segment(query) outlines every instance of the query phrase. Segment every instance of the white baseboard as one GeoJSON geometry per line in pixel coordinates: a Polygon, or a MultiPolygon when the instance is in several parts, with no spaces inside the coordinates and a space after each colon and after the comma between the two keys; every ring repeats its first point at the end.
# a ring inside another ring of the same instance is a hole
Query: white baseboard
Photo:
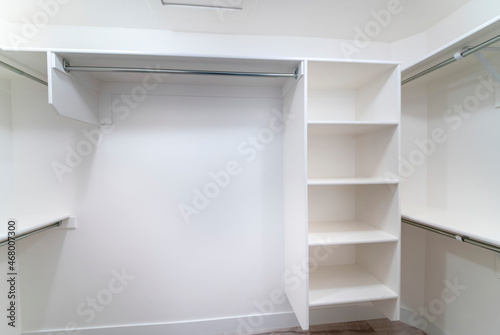
{"type": "MultiPolygon", "coordinates": [[[[24,335],[134,335],[138,334],[151,335],[163,335],[167,334],[184,335],[211,335],[238,334],[245,335],[266,330],[295,327],[299,326],[298,322],[293,312],[258,315],[250,315],[235,317],[203,320],[185,321],[167,323],[149,324],[138,324],[75,329],[58,329],[38,331],[25,331],[21,333],[24,335]]],[[[310,318],[310,324],[319,324],[343,322],[366,319],[384,318],[381,314],[372,307],[361,307],[356,307],[311,309],[310,318]]]]}
{"type": "Polygon", "coordinates": [[[168,334],[183,335],[187,335],[240,334],[244,335],[263,330],[292,327],[298,326],[298,322],[293,312],[286,313],[281,313],[261,315],[252,315],[236,317],[213,319],[151,324],[139,324],[105,327],[86,328],[70,330],[59,329],[39,331],[30,331],[22,332],[23,335],[135,335],[139,334],[150,335],[164,335],[168,334]]]}
{"type": "Polygon", "coordinates": [[[406,323],[414,327],[416,327],[424,331],[429,335],[449,335],[442,330],[433,323],[426,319],[421,316],[416,317],[415,312],[409,310],[401,307],[400,310],[400,317],[401,321],[406,323]]]}

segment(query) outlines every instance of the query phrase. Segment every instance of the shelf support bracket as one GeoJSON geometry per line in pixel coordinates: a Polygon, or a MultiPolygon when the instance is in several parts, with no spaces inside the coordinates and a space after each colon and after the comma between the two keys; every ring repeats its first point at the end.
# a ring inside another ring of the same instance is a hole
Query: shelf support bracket
{"type": "Polygon", "coordinates": [[[477,59],[478,59],[488,72],[490,72],[495,79],[500,83],[500,75],[496,70],[484,57],[480,51],[476,51],[474,54],[477,59]]]}

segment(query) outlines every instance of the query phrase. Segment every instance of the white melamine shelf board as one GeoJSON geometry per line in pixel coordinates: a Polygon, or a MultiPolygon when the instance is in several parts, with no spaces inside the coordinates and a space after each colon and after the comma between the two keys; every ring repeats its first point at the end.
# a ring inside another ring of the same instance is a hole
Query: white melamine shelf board
{"type": "MultiPolygon", "coordinates": [[[[495,19],[469,32],[449,43],[437,50],[427,55],[416,62],[407,66],[402,69],[402,78],[405,79],[415,74],[441,62],[448,58],[452,57],[454,53],[462,51],[463,48],[477,45],[499,34],[500,30],[500,16],[495,19]]],[[[450,69],[450,64],[436,71],[441,75],[445,75],[447,73],[445,69],[450,69]]],[[[468,58],[475,60],[475,56],[471,55],[455,63],[462,63],[468,58]]]]}
{"type": "Polygon", "coordinates": [[[333,185],[369,185],[392,184],[398,184],[400,180],[381,178],[308,178],[308,186],[317,186],[326,185],[324,186],[333,185]]]}
{"type": "MultiPolygon", "coordinates": [[[[191,70],[208,70],[219,71],[252,72],[293,73],[300,64],[300,60],[254,59],[248,59],[176,56],[142,55],[106,54],[62,53],[57,54],[68,60],[72,66],[120,67],[137,68],[157,68],[191,70]]],[[[160,78],[158,82],[162,84],[226,86],[247,86],[282,87],[289,78],[271,78],[207,75],[172,74],[150,74],[153,78],[148,81],[154,83],[156,78],[160,78]]],[[[127,83],[141,83],[148,74],[144,73],[124,73],[100,72],[98,73],[91,73],[99,82],[127,83]]]]}
{"type": "Polygon", "coordinates": [[[320,266],[310,274],[309,291],[309,303],[311,307],[366,302],[392,299],[396,299],[398,295],[361,267],[357,265],[349,264],[347,265],[325,266],[320,266]]]}
{"type": "Polygon", "coordinates": [[[464,235],[477,240],[500,246],[500,221],[448,210],[433,207],[417,205],[402,205],[402,217],[411,220],[423,223],[429,226],[445,230],[460,235],[464,235]]]}
{"type": "MultiPolygon", "coordinates": [[[[46,52],[30,52],[8,51],[4,51],[0,50],[0,60],[25,72],[35,77],[44,81],[47,81],[47,69],[46,52]]],[[[0,66],[0,77],[3,79],[10,79],[8,80],[23,78],[18,74],[8,70],[0,66]]]]}
{"type": "Polygon", "coordinates": [[[360,134],[374,132],[384,129],[390,129],[398,126],[399,123],[396,121],[387,121],[389,122],[377,121],[308,121],[308,131],[313,133],[324,134],[360,134]]]}
{"type": "Polygon", "coordinates": [[[308,89],[315,90],[355,90],[376,79],[397,68],[398,64],[351,63],[333,62],[324,62],[308,61],[308,89]]]}
{"type": "MultiPolygon", "coordinates": [[[[21,216],[13,218],[16,222],[16,236],[34,231],[51,225],[57,222],[70,219],[70,215],[56,215],[52,216],[44,215],[33,215],[31,216],[21,216]]],[[[7,229],[3,229],[5,230],[0,233],[0,241],[6,240],[7,236],[7,229]]]]}
{"type": "Polygon", "coordinates": [[[367,243],[396,242],[398,238],[381,230],[362,222],[354,221],[326,221],[324,222],[309,222],[309,232],[308,236],[309,246],[328,245],[360,244],[367,243]]]}

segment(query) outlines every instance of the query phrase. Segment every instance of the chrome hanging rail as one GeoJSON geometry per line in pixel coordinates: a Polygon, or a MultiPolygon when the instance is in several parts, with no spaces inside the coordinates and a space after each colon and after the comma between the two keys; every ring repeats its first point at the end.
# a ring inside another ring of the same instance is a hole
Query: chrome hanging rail
{"type": "Polygon", "coordinates": [[[82,66],[73,66],[65,59],[63,59],[63,68],[68,73],[73,71],[80,72],[116,72],[149,73],[179,74],[209,75],[237,76],[258,77],[286,77],[298,79],[299,69],[297,68],[294,73],[274,73],[252,72],[241,72],[221,71],[199,70],[168,69],[142,68],[114,67],[104,67],[82,66]]]}
{"type": "MultiPolygon", "coordinates": [[[[33,235],[52,228],[58,227],[62,225],[62,220],[56,222],[46,226],[33,230],[22,233],[15,236],[15,240],[16,242],[23,239],[33,235]]],[[[9,240],[10,239],[6,238],[1,240],[0,241],[0,247],[5,245],[8,244],[9,240]]]]}
{"type": "Polygon", "coordinates": [[[467,49],[461,52],[457,52],[451,57],[435,65],[412,76],[404,80],[402,80],[401,85],[403,85],[414,80],[434,71],[449,64],[461,59],[473,53],[491,45],[499,41],[500,41],[500,34],[476,46],[467,49]]]}
{"type": "Polygon", "coordinates": [[[489,243],[468,237],[468,236],[458,234],[427,225],[414,220],[411,220],[406,218],[402,218],[400,222],[407,224],[423,229],[451,238],[480,247],[500,254],[500,246],[489,243]]]}
{"type": "Polygon", "coordinates": [[[2,61],[0,61],[0,66],[8,70],[20,75],[37,82],[46,86],[48,86],[48,83],[23,71],[13,66],[2,61]]]}

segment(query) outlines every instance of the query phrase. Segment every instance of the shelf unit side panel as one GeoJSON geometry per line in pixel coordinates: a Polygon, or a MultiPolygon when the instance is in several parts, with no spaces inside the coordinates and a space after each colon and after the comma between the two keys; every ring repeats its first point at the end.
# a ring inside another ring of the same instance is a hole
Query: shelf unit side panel
{"type": "Polygon", "coordinates": [[[356,190],[354,186],[344,185],[339,186],[309,186],[308,203],[308,209],[309,221],[351,221],[355,219],[356,205],[355,200],[356,194],[356,190]]]}
{"type": "Polygon", "coordinates": [[[356,245],[352,244],[348,244],[344,245],[340,245],[326,246],[322,245],[318,246],[310,246],[309,249],[309,274],[314,276],[314,272],[318,271],[322,266],[331,266],[338,265],[355,264],[356,260],[356,245]]]}
{"type": "Polygon", "coordinates": [[[374,306],[386,316],[389,320],[394,321],[400,321],[400,297],[394,299],[375,301],[373,301],[374,306]]]}
{"type": "MultiPolygon", "coordinates": [[[[9,213],[14,207],[14,203],[12,195],[14,188],[14,176],[13,153],[13,138],[12,115],[10,81],[0,78],[0,110],[2,111],[0,114],[0,157],[2,157],[2,162],[0,165],[0,172],[4,179],[2,179],[2,186],[0,190],[0,212],[4,215],[14,215],[14,213],[9,213]]],[[[2,233],[7,233],[7,223],[8,217],[2,216],[2,223],[0,226],[2,233]]]]}
{"type": "Polygon", "coordinates": [[[83,73],[65,73],[62,63],[64,58],[48,51],[47,55],[48,75],[48,84],[49,102],[60,115],[88,123],[94,125],[100,125],[99,82],[87,74],[83,73]]]}
{"type": "Polygon", "coordinates": [[[399,193],[398,184],[389,184],[387,185],[374,185],[358,186],[356,193],[356,219],[360,221],[371,225],[396,237],[399,239],[400,235],[400,225],[399,193]]]}
{"type": "Polygon", "coordinates": [[[355,175],[361,177],[391,177],[398,176],[398,146],[399,140],[397,127],[393,127],[378,131],[357,136],[356,147],[356,171],[355,175]]]}
{"type": "Polygon", "coordinates": [[[348,121],[355,120],[355,114],[356,108],[355,104],[356,98],[356,91],[352,90],[328,90],[320,89],[322,90],[308,89],[308,121],[348,121]]]}
{"type": "Polygon", "coordinates": [[[398,295],[400,290],[400,246],[398,241],[393,243],[385,243],[363,244],[357,246],[356,259],[357,263],[391,290],[398,295]]]}
{"type": "Polygon", "coordinates": [[[398,67],[397,67],[374,79],[362,87],[357,91],[356,108],[356,120],[362,120],[366,121],[370,120],[389,121],[395,121],[399,120],[398,95],[400,83],[398,67]]]}
{"type": "Polygon", "coordinates": [[[283,143],[284,175],[284,190],[285,272],[284,280],[286,293],[289,301],[302,328],[307,330],[309,326],[309,293],[308,266],[307,203],[306,141],[307,132],[306,117],[306,109],[305,78],[301,78],[283,99],[285,119],[291,120],[285,127],[283,143]],[[302,271],[303,276],[298,276],[293,269],[298,268],[302,271]]]}
{"type": "Polygon", "coordinates": [[[308,164],[308,178],[324,178],[355,177],[356,153],[356,136],[342,135],[314,134],[308,133],[308,154],[307,158],[308,164]]]}

